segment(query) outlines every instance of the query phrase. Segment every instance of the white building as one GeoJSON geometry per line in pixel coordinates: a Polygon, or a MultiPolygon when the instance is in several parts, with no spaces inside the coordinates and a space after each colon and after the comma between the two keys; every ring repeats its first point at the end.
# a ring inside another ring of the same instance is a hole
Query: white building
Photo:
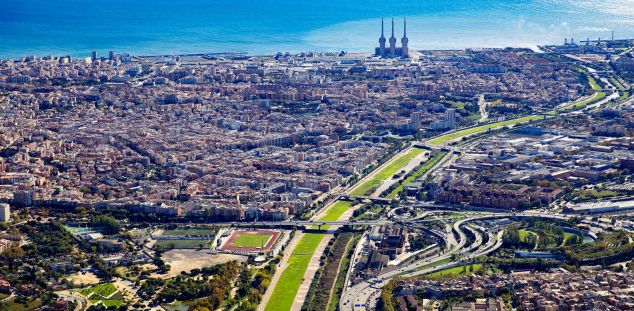
{"type": "Polygon", "coordinates": [[[434,130],[445,130],[450,129],[448,130],[455,129],[456,127],[456,118],[455,109],[451,108],[445,111],[445,115],[443,120],[441,120],[435,121],[430,124],[430,127],[434,130]]]}
{"type": "Polygon", "coordinates": [[[0,204],[0,222],[8,222],[10,219],[10,206],[7,204],[3,204],[0,204]]]}

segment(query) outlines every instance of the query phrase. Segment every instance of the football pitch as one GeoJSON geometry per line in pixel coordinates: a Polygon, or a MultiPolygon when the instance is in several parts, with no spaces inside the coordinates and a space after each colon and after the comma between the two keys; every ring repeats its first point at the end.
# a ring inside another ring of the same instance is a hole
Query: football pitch
{"type": "Polygon", "coordinates": [[[260,247],[264,247],[272,236],[272,234],[240,234],[231,244],[238,247],[250,247],[255,248],[260,247]]]}

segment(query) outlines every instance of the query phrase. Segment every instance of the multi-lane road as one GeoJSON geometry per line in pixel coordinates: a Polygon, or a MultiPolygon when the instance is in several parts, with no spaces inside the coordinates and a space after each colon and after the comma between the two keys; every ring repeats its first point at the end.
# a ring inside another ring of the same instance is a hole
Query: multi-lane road
{"type": "MultiPolygon", "coordinates": [[[[561,220],[569,219],[571,216],[553,213],[523,212],[525,213],[478,213],[478,215],[455,222],[452,227],[454,229],[443,238],[448,241],[454,240],[458,243],[452,248],[448,242],[445,252],[404,265],[380,274],[375,277],[363,281],[351,287],[347,287],[340,300],[340,310],[347,311],[374,310],[382,288],[391,280],[397,277],[409,277],[422,275],[459,266],[477,257],[486,255],[496,250],[502,246],[502,236],[504,231],[500,230],[495,234],[484,228],[473,223],[488,219],[511,217],[536,217],[561,220]],[[469,231],[474,237],[470,244],[465,230],[469,231]]],[[[436,231],[437,235],[443,233],[436,231]]]]}

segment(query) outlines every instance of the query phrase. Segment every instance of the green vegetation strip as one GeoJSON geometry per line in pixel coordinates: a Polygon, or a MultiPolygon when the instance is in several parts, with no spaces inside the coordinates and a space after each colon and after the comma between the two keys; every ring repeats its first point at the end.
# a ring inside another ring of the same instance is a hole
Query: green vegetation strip
{"type": "Polygon", "coordinates": [[[480,264],[471,264],[473,265],[460,266],[446,269],[438,271],[428,274],[428,276],[434,277],[447,276],[455,277],[458,276],[469,275],[472,273],[478,272],[482,267],[482,265],[480,264]]]}
{"type": "MultiPolygon", "coordinates": [[[[314,253],[325,234],[315,233],[305,233],[300,239],[289,258],[287,267],[282,273],[265,308],[265,311],[290,310],[296,295],[302,282],[310,261],[314,253]]],[[[328,209],[323,217],[318,220],[329,221],[337,220],[353,203],[349,201],[338,201],[328,209]]]]}
{"type": "Polygon", "coordinates": [[[369,195],[377,189],[381,185],[383,181],[391,177],[395,174],[405,166],[415,157],[422,153],[425,149],[417,148],[411,148],[406,154],[402,155],[387,165],[377,172],[369,179],[350,193],[354,196],[362,196],[369,195]]]}
{"type": "Polygon", "coordinates": [[[621,91],[625,90],[624,86],[613,76],[612,77],[611,75],[610,80],[615,87],[619,90],[621,91]]]}
{"type": "Polygon", "coordinates": [[[606,93],[604,92],[596,92],[592,98],[591,98],[575,104],[574,105],[570,105],[562,108],[562,110],[577,110],[582,109],[589,105],[593,104],[604,99],[606,97],[606,93]]]}
{"type": "MultiPolygon", "coordinates": [[[[431,268],[447,263],[451,262],[453,260],[450,258],[446,258],[444,259],[427,264],[420,267],[415,270],[416,271],[424,270],[427,269],[431,268]]],[[[400,274],[406,274],[410,272],[408,272],[404,272],[400,274]]]]}
{"type": "Polygon", "coordinates": [[[524,122],[528,122],[544,118],[540,115],[532,115],[519,118],[498,122],[475,127],[470,128],[454,132],[440,136],[429,141],[430,144],[435,145],[439,145],[451,140],[459,138],[476,133],[487,131],[498,127],[514,125],[524,122]]]}
{"type": "MultiPolygon", "coordinates": [[[[588,82],[593,90],[597,92],[591,98],[578,103],[563,107],[561,110],[568,111],[573,110],[577,110],[582,109],[589,105],[593,104],[604,99],[606,97],[606,93],[602,91],[601,86],[597,83],[595,79],[589,75],[586,75],[588,79],[588,82]]],[[[557,114],[555,112],[548,114],[557,114]]]]}
{"type": "Polygon", "coordinates": [[[319,219],[319,220],[326,221],[334,221],[338,219],[342,216],[345,211],[351,207],[352,203],[351,201],[338,201],[330,207],[326,212],[324,216],[319,219]]]}
{"type": "Polygon", "coordinates": [[[302,282],[311,258],[314,252],[324,236],[323,234],[313,233],[306,233],[301,238],[289,258],[287,267],[283,272],[273,291],[265,310],[267,311],[280,310],[290,310],[298,290],[302,282]]]}
{"type": "Polygon", "coordinates": [[[622,91],[620,94],[619,98],[616,100],[619,102],[623,101],[628,98],[630,97],[630,93],[627,91],[622,91]]]}
{"type": "Polygon", "coordinates": [[[594,78],[588,75],[588,81],[593,90],[598,91],[596,90],[601,90],[601,86],[598,84],[594,78]]]}
{"type": "Polygon", "coordinates": [[[415,172],[408,177],[397,187],[386,196],[389,199],[393,199],[403,190],[404,186],[408,184],[422,176],[440,161],[448,152],[438,152],[429,160],[423,165],[418,168],[415,172]]]}
{"type": "Polygon", "coordinates": [[[356,234],[351,242],[347,244],[346,255],[340,260],[342,260],[336,281],[333,290],[333,294],[330,301],[328,308],[329,311],[336,311],[338,308],[339,302],[343,289],[347,275],[347,273],[350,268],[350,260],[353,254],[357,244],[362,236],[356,234]]]}

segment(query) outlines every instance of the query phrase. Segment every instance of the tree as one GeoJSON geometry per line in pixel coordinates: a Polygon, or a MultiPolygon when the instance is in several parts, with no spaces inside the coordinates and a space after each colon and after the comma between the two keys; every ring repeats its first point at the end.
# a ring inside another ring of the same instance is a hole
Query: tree
{"type": "Polygon", "coordinates": [[[121,229],[121,225],[120,224],[117,220],[112,217],[105,215],[100,215],[90,220],[90,225],[94,227],[100,227],[104,229],[106,233],[110,234],[114,234],[118,233],[121,229]]]}
{"type": "Polygon", "coordinates": [[[6,259],[9,263],[10,269],[13,269],[14,267],[15,262],[23,257],[24,257],[25,253],[23,249],[17,244],[12,244],[11,246],[2,253],[2,257],[6,259]]]}
{"type": "Polygon", "coordinates": [[[407,192],[403,190],[403,192],[402,190],[399,194],[400,200],[405,201],[407,201],[407,192]]]}

